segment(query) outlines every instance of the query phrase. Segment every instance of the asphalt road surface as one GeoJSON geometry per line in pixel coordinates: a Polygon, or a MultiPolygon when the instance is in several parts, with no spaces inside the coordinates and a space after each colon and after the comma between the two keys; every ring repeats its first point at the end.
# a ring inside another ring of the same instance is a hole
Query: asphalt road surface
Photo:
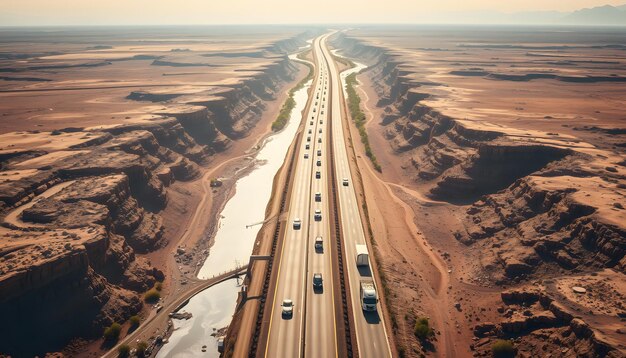
{"type": "Polygon", "coordinates": [[[333,147],[335,158],[336,183],[338,191],[344,251],[351,294],[350,299],[354,314],[352,318],[357,340],[357,347],[360,357],[392,357],[379,304],[376,312],[366,312],[361,309],[360,294],[360,283],[362,279],[375,279],[369,269],[357,268],[355,260],[355,244],[365,244],[364,226],[360,214],[346,147],[346,138],[342,124],[344,119],[342,108],[343,94],[338,70],[326,45],[330,33],[315,39],[313,43],[314,54],[317,63],[315,87],[311,93],[311,104],[304,118],[304,134],[296,158],[294,179],[289,205],[288,218],[274,293],[267,345],[265,352],[266,357],[337,357],[337,339],[335,309],[335,296],[339,297],[339,293],[333,292],[331,250],[335,249],[329,242],[331,226],[329,218],[331,207],[331,194],[327,176],[331,174],[327,153],[329,144],[333,147]],[[284,315],[282,304],[284,299],[290,299],[294,302],[293,314],[284,315]],[[314,273],[322,273],[323,286],[320,290],[313,287],[312,277],[314,273]],[[322,237],[323,250],[315,250],[315,237],[322,237]],[[332,128],[327,127],[329,106],[332,107],[332,128]],[[327,143],[329,130],[333,130],[333,143],[327,143]],[[301,219],[301,226],[298,230],[293,224],[296,219],[301,219]],[[314,218],[316,210],[320,211],[321,219],[314,218]],[[343,185],[343,179],[348,179],[348,186],[343,185]],[[316,193],[320,194],[322,200],[316,200],[316,193]],[[317,179],[316,171],[321,175],[317,179]]]}
{"type": "MultiPolygon", "coordinates": [[[[340,212],[344,250],[351,295],[350,299],[353,309],[353,320],[359,355],[361,357],[391,357],[391,353],[387,335],[379,303],[377,311],[366,312],[361,309],[360,292],[360,280],[365,279],[374,279],[373,275],[369,268],[356,267],[356,244],[366,244],[365,236],[354,185],[356,176],[351,173],[346,146],[347,141],[342,123],[349,118],[343,118],[343,112],[341,106],[343,99],[342,85],[336,65],[332,59],[330,51],[325,44],[328,36],[324,36],[321,42],[321,47],[330,66],[329,72],[332,97],[331,102],[333,118],[332,124],[333,138],[333,145],[340,212]],[[343,178],[348,179],[348,186],[343,185],[343,178]]],[[[379,295],[381,290],[380,286],[376,284],[379,295]]],[[[372,255],[370,249],[370,261],[372,255]]]]}
{"type": "Polygon", "coordinates": [[[330,194],[328,184],[329,167],[327,161],[327,110],[329,99],[326,94],[329,83],[327,66],[321,57],[320,44],[321,38],[316,38],[313,44],[318,65],[316,73],[317,79],[311,95],[311,104],[304,118],[304,133],[296,158],[295,174],[289,206],[288,219],[286,228],[271,314],[266,357],[337,357],[337,349],[334,300],[332,276],[331,245],[327,244],[330,235],[329,202],[330,194]],[[294,302],[293,314],[283,315],[281,306],[284,299],[290,299],[294,302]],[[314,273],[321,273],[323,281],[322,288],[313,288],[312,277],[314,273]],[[321,237],[323,241],[323,250],[315,250],[315,237],[321,237]],[[296,219],[301,219],[301,227],[297,230],[293,224],[296,219]],[[320,210],[321,218],[314,218],[316,210],[320,210]],[[315,197],[316,192],[320,194],[319,202],[315,197]],[[319,179],[315,176],[319,171],[319,179]]]}

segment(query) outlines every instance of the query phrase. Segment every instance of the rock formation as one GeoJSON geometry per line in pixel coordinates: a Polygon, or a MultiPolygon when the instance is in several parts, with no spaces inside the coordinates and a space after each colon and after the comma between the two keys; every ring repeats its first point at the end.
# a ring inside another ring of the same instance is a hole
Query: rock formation
{"type": "MultiPolygon", "coordinates": [[[[230,86],[211,87],[207,92],[180,93],[135,91],[128,95],[127,100],[159,102],[149,119],[130,120],[118,125],[83,128],[60,128],[51,132],[23,132],[0,135],[0,219],[0,314],[6,323],[1,329],[0,353],[29,356],[62,349],[72,339],[78,337],[93,339],[101,336],[103,327],[115,322],[123,322],[142,309],[141,295],[164,275],[141,255],[157,250],[166,244],[163,220],[160,213],[168,204],[168,187],[175,181],[195,180],[214,154],[228,148],[230,142],[247,135],[260,119],[265,106],[264,101],[275,98],[275,91],[293,78],[298,68],[287,59],[284,53],[301,46],[306,35],[302,34],[292,39],[277,42],[258,55],[268,57],[269,65],[230,86]]],[[[169,65],[165,59],[155,60],[155,65],[169,65]]]]}

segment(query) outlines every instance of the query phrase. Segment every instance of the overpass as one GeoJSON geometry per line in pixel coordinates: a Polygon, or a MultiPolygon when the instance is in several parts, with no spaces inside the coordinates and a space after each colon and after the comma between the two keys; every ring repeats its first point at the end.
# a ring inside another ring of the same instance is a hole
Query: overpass
{"type": "Polygon", "coordinates": [[[236,267],[231,270],[221,273],[205,280],[192,280],[186,290],[176,295],[170,294],[169,298],[173,296],[173,300],[163,302],[163,308],[158,312],[153,308],[144,322],[142,322],[137,329],[123,338],[119,342],[101,357],[105,358],[114,358],[118,356],[117,348],[123,344],[132,345],[140,337],[146,334],[155,336],[161,334],[165,331],[170,313],[175,312],[185,306],[192,297],[206,289],[230,279],[239,277],[245,274],[249,274],[249,268],[254,261],[268,259],[269,257],[262,256],[258,257],[253,255],[251,257],[250,264],[241,265],[236,267]]]}

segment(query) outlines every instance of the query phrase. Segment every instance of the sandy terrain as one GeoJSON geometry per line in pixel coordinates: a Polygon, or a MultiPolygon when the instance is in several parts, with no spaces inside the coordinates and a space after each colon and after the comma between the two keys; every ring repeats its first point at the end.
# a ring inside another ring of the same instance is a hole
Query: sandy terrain
{"type": "MultiPolygon", "coordinates": [[[[143,293],[159,281],[163,281],[162,300],[166,304],[182,291],[194,288],[197,264],[206,257],[217,214],[233,191],[232,186],[262,137],[267,134],[289,89],[306,71],[287,60],[285,54],[297,50],[310,36],[300,29],[197,29],[170,30],[167,35],[155,30],[74,32],[60,29],[57,34],[35,31],[16,32],[9,29],[0,45],[0,64],[3,74],[0,84],[0,203],[4,240],[0,245],[0,285],[3,317],[19,315],[24,322],[5,334],[0,352],[29,355],[61,350],[72,356],[99,356],[109,345],[100,339],[103,327],[115,322],[124,323],[133,313],[145,318],[152,314],[152,307],[143,303],[143,293]],[[47,337],[30,346],[19,343],[33,335],[47,337]],[[213,178],[222,178],[222,187],[210,187],[213,178]],[[44,334],[61,323],[66,329],[44,334]],[[175,253],[179,247],[187,249],[184,255],[175,253]],[[78,312],[80,319],[66,321],[78,312]]],[[[153,330],[145,333],[142,339],[156,336],[153,330]]]]}
{"type": "Polygon", "coordinates": [[[623,294],[626,239],[626,213],[623,209],[626,184],[624,121],[626,63],[623,59],[623,32],[574,30],[571,34],[539,29],[471,29],[370,27],[351,31],[335,40],[334,45],[355,61],[369,64],[371,68],[359,76],[362,105],[368,116],[367,126],[370,144],[382,168],[382,175],[374,170],[359,140],[355,141],[369,215],[379,260],[389,291],[386,296],[397,347],[405,356],[452,356],[491,355],[491,345],[496,338],[511,338],[522,357],[557,353],[566,355],[625,354],[622,331],[616,328],[623,320],[624,308],[618,303],[623,294]],[[556,277],[557,284],[544,282],[542,305],[516,318],[506,313],[520,310],[516,303],[506,302],[503,291],[538,286],[530,283],[556,277]],[[614,286],[603,291],[611,298],[600,302],[595,294],[572,295],[572,286],[595,287],[593,282],[572,283],[581,271],[614,286]],[[417,317],[428,317],[436,335],[427,341],[419,341],[412,332],[417,317]],[[585,308],[580,307],[571,315],[563,314],[559,305],[567,306],[573,298],[584,298],[585,308]],[[557,334],[568,335],[562,347],[546,344],[557,334]]]}
{"type": "MultiPolygon", "coordinates": [[[[127,98],[132,92],[139,91],[157,95],[156,101],[163,102],[180,96],[223,92],[226,87],[238,87],[244,81],[258,76],[274,63],[284,58],[279,51],[284,47],[294,46],[289,37],[304,31],[295,28],[275,29],[255,29],[235,35],[224,33],[223,29],[200,28],[190,34],[188,29],[173,28],[167,35],[155,29],[135,30],[131,32],[116,30],[87,31],[78,36],[70,30],[63,29],[50,33],[3,30],[0,57],[0,133],[27,130],[50,130],[68,127],[88,127],[93,125],[134,123],[139,117],[155,113],[155,109],[147,106],[152,98],[137,101],[127,98]]],[[[169,104],[161,104],[161,109],[169,104]]]]}

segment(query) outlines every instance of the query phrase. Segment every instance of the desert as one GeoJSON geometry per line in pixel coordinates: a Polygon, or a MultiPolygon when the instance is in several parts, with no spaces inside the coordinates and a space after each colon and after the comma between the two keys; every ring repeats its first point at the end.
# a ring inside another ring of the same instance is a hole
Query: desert
{"type": "MultiPolygon", "coordinates": [[[[93,4],[103,13],[77,7],[82,22],[92,15],[93,25],[0,26],[0,318],[0,357],[473,357],[626,357],[626,28],[626,5],[611,4],[579,9],[567,4],[482,4],[496,10],[484,12],[477,3],[398,4],[317,3],[306,11],[278,0],[265,6],[247,2],[245,13],[230,3],[199,4],[181,20],[178,16],[190,3],[166,6],[157,1],[141,9],[142,17],[125,23],[138,4],[93,4]],[[438,12],[432,6],[466,15],[467,21],[437,22],[438,12]],[[343,9],[354,16],[349,22],[333,22],[343,9]],[[114,25],[98,25],[115,8],[114,25]],[[417,18],[430,12],[433,23],[420,24],[417,18]],[[262,20],[233,21],[249,13],[262,20]],[[499,16],[498,21],[483,23],[481,17],[499,16]]],[[[72,24],[50,4],[38,5],[72,24]]],[[[37,18],[50,20],[50,16],[33,10],[37,18]]]]}
{"type": "MultiPolygon", "coordinates": [[[[624,122],[626,68],[622,30],[521,28],[401,26],[383,28],[372,26],[343,32],[334,39],[333,46],[350,59],[369,66],[358,77],[369,143],[382,172],[363,154],[357,161],[363,174],[364,191],[382,271],[387,282],[390,319],[401,355],[491,356],[494,341],[511,338],[519,356],[621,356],[625,355],[623,306],[626,242],[624,122]],[[434,338],[421,340],[412,329],[423,316],[428,318],[434,329],[434,338]]],[[[366,153],[361,143],[356,143],[356,152],[366,153]]]]}
{"type": "MultiPolygon", "coordinates": [[[[205,209],[208,217],[214,216],[228,196],[229,180],[200,204],[203,194],[215,178],[235,176],[237,165],[223,170],[221,164],[228,159],[242,163],[245,152],[268,131],[289,87],[305,73],[306,67],[288,60],[286,55],[305,45],[310,36],[303,28],[259,29],[205,29],[91,29],[84,31],[69,29],[18,31],[3,28],[0,49],[0,106],[2,114],[0,121],[0,210],[2,214],[0,270],[1,312],[4,322],[22,322],[9,326],[3,324],[0,352],[14,356],[33,356],[55,351],[70,356],[99,356],[109,345],[101,339],[103,329],[116,322],[125,323],[131,316],[148,317],[153,306],[144,301],[144,294],[157,285],[164,295],[174,295],[186,275],[192,275],[210,243],[206,235],[192,235],[195,257],[181,260],[172,256],[188,228],[189,213],[205,209]]],[[[204,218],[194,223],[199,234],[211,230],[212,223],[204,218]]]]}

